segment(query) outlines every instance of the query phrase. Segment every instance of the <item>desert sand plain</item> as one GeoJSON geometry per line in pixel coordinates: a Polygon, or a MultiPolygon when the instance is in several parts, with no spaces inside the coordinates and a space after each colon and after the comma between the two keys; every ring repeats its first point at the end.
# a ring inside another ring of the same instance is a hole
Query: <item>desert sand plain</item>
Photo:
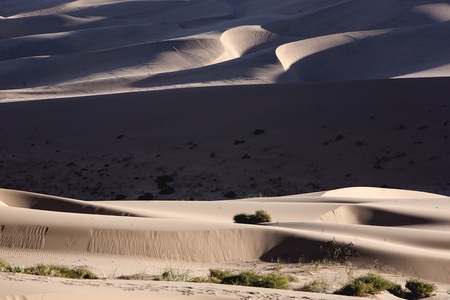
{"type": "MultiPolygon", "coordinates": [[[[373,271],[403,284],[409,277],[433,281],[438,287],[433,299],[449,299],[450,281],[450,110],[448,100],[450,93],[450,1],[354,0],[193,0],[179,1],[47,0],[1,0],[0,11],[0,257],[14,266],[49,264],[87,267],[102,279],[76,280],[0,272],[0,299],[340,299],[349,298],[331,293],[353,276],[373,271]],[[170,270],[191,276],[207,276],[209,268],[270,272],[274,270],[297,277],[292,289],[317,278],[330,284],[324,294],[204,283],[155,281],[154,277],[170,270]],[[345,264],[317,264],[324,255],[321,249],[331,241],[351,246],[356,252],[345,264]],[[235,224],[231,218],[238,213],[263,209],[272,216],[272,221],[263,225],[235,224]],[[140,279],[126,280],[121,278],[138,274],[140,279]]],[[[376,299],[395,299],[393,295],[382,293],[376,299]]]]}

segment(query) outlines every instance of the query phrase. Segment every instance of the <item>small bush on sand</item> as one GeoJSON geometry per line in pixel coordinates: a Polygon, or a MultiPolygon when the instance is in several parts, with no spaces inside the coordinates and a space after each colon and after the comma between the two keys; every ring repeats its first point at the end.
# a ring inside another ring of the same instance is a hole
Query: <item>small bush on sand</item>
{"type": "Polygon", "coordinates": [[[222,279],[220,283],[222,284],[237,285],[258,287],[280,289],[290,289],[289,283],[291,279],[289,276],[281,274],[274,272],[267,274],[259,274],[252,271],[244,271],[234,275],[230,275],[226,276],[222,279]]]}
{"type": "Polygon", "coordinates": [[[324,256],[324,263],[331,263],[338,264],[347,262],[353,258],[357,258],[361,257],[360,251],[355,248],[352,242],[348,244],[344,243],[339,243],[334,239],[320,246],[320,252],[322,252],[324,256]]]}
{"type": "Polygon", "coordinates": [[[70,268],[64,266],[50,265],[45,265],[41,264],[34,267],[29,267],[24,269],[24,273],[34,275],[55,277],[59,277],[77,279],[99,279],[96,275],[90,271],[82,267],[70,268]]]}
{"type": "Polygon", "coordinates": [[[407,297],[411,299],[415,299],[431,297],[436,289],[436,285],[432,283],[426,282],[422,280],[418,279],[410,279],[406,281],[405,287],[411,292],[407,293],[407,297]]]}
{"type": "Polygon", "coordinates": [[[189,281],[189,271],[179,272],[173,269],[168,269],[161,275],[160,280],[167,281],[174,281],[185,282],[189,281]]]}
{"type": "Polygon", "coordinates": [[[97,276],[86,268],[79,267],[71,268],[63,266],[51,265],[46,265],[40,264],[33,267],[27,267],[25,268],[21,266],[13,266],[7,263],[3,260],[0,260],[0,271],[6,272],[21,273],[33,275],[53,277],[57,277],[77,279],[98,279],[98,276],[97,276]]]}
{"type": "Polygon", "coordinates": [[[240,213],[235,215],[233,218],[234,222],[236,223],[253,224],[257,224],[267,222],[271,222],[271,217],[266,211],[262,210],[258,210],[253,214],[240,213]]]}
{"type": "Polygon", "coordinates": [[[390,292],[399,297],[404,297],[403,292],[401,286],[380,276],[379,274],[370,273],[365,275],[355,278],[351,281],[338,290],[333,293],[338,294],[352,296],[359,296],[374,295],[386,290],[390,292]]]}

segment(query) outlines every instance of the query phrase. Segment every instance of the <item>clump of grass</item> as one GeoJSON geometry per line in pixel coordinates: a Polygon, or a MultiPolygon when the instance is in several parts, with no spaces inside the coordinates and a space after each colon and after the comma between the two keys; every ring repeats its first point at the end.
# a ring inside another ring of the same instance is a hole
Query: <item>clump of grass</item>
{"type": "Polygon", "coordinates": [[[323,259],[325,263],[344,263],[348,261],[353,258],[359,258],[361,255],[360,251],[355,248],[353,243],[351,242],[347,244],[338,242],[334,239],[320,246],[320,250],[324,255],[323,259]]]}
{"type": "Polygon", "coordinates": [[[436,285],[419,279],[410,279],[406,282],[405,286],[409,291],[409,293],[407,293],[408,298],[413,299],[415,299],[431,297],[436,289],[436,285]]]}
{"type": "Polygon", "coordinates": [[[371,273],[355,278],[333,293],[338,294],[352,296],[364,296],[377,294],[381,292],[386,290],[391,293],[399,297],[404,297],[404,292],[400,285],[388,280],[377,274],[371,273]]]}
{"type": "Polygon", "coordinates": [[[52,265],[45,265],[41,264],[34,267],[25,268],[23,273],[42,276],[58,277],[78,279],[99,279],[96,275],[87,269],[81,267],[69,268],[64,266],[52,265]]]}
{"type": "Polygon", "coordinates": [[[13,266],[4,261],[0,259],[0,271],[7,272],[21,273],[33,275],[53,277],[57,277],[77,279],[98,279],[97,275],[85,268],[79,267],[71,268],[63,266],[53,265],[47,265],[41,264],[31,267],[13,266]]]}
{"type": "Polygon", "coordinates": [[[166,269],[168,270],[164,271],[160,278],[160,280],[167,281],[176,281],[185,282],[189,281],[189,271],[179,272],[173,269],[166,269]]]}
{"type": "Polygon", "coordinates": [[[290,282],[293,281],[293,278],[287,275],[282,274],[274,272],[267,274],[259,274],[255,272],[251,271],[245,271],[235,274],[228,271],[224,271],[212,269],[210,272],[210,278],[211,282],[217,282],[222,284],[237,285],[258,287],[280,289],[290,289],[290,282]]]}
{"type": "Polygon", "coordinates": [[[235,223],[256,224],[267,222],[271,222],[271,217],[266,211],[262,210],[258,210],[253,214],[239,213],[234,216],[233,219],[235,223]]]}
{"type": "Polygon", "coordinates": [[[305,284],[296,290],[300,291],[318,293],[325,293],[329,286],[330,285],[326,282],[322,280],[316,279],[305,284]]]}

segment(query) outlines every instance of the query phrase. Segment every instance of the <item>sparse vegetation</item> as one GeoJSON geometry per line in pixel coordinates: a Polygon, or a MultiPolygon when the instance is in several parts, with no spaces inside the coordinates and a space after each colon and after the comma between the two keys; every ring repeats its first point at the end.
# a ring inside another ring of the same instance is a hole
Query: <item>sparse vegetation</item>
{"type": "Polygon", "coordinates": [[[81,267],[70,268],[65,266],[51,265],[47,265],[41,264],[31,267],[13,266],[7,263],[4,260],[0,260],[0,271],[5,272],[21,273],[33,275],[53,277],[57,277],[77,279],[98,279],[97,275],[85,268],[81,267]]]}
{"type": "Polygon", "coordinates": [[[271,217],[266,211],[262,210],[258,210],[253,214],[240,213],[235,215],[233,218],[234,222],[236,223],[253,224],[257,224],[267,222],[271,222],[271,217]]]}
{"type": "Polygon", "coordinates": [[[348,261],[352,258],[359,258],[361,255],[360,251],[355,248],[353,243],[351,242],[347,244],[338,242],[334,239],[320,246],[320,250],[324,255],[324,263],[344,263],[348,261]]]}
{"type": "Polygon", "coordinates": [[[173,269],[168,269],[161,275],[160,280],[167,281],[176,281],[185,282],[189,281],[189,271],[179,272],[173,269]]]}
{"type": "Polygon", "coordinates": [[[352,280],[336,291],[335,290],[335,294],[338,294],[352,296],[364,296],[377,294],[385,290],[399,297],[404,297],[404,292],[400,285],[388,280],[377,274],[372,273],[368,273],[367,275],[360,276],[352,280]]]}
{"type": "Polygon", "coordinates": [[[251,271],[244,271],[237,274],[234,274],[228,271],[216,270],[212,269],[210,272],[210,278],[211,282],[217,282],[222,284],[237,285],[258,287],[280,289],[289,289],[290,287],[289,282],[293,281],[293,278],[287,275],[282,274],[274,272],[267,274],[259,274],[255,272],[251,271]]]}
{"type": "Polygon", "coordinates": [[[431,297],[436,289],[436,285],[419,279],[410,279],[406,282],[405,286],[409,291],[409,293],[407,293],[408,298],[413,299],[417,299],[422,298],[431,297]]]}

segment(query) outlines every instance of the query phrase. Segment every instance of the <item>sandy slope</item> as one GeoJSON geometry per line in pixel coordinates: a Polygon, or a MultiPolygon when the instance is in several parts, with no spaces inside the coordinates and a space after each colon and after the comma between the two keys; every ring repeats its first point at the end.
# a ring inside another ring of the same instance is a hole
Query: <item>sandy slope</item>
{"type": "MultiPolygon", "coordinates": [[[[305,283],[312,278],[326,278],[335,289],[349,277],[349,270],[335,268],[312,271],[295,263],[300,259],[317,259],[321,245],[334,239],[344,243],[353,243],[363,256],[352,262],[356,272],[385,271],[400,282],[413,275],[440,283],[436,299],[446,299],[450,281],[449,153],[450,117],[448,99],[450,92],[449,41],[450,1],[394,0],[175,0],[171,1],[101,0],[1,0],[0,5],[0,141],[0,206],[0,256],[13,264],[53,263],[88,266],[106,280],[86,282],[0,273],[0,299],[142,299],[151,297],[181,299],[191,296],[200,299],[283,299],[302,298],[343,299],[338,296],[199,284],[116,280],[118,275],[144,273],[157,276],[170,266],[204,277],[210,267],[270,271],[276,259],[296,262],[282,267],[305,283]],[[275,221],[265,226],[237,225],[230,220],[235,213],[266,209],[275,221]],[[156,181],[161,175],[172,178],[166,184],[175,190],[166,195],[156,181]],[[150,194],[158,201],[131,201],[150,194]],[[171,199],[222,200],[218,201],[166,201],[171,199]],[[394,187],[401,189],[369,188],[365,186],[394,187]],[[117,199],[129,201],[86,201],[117,199]]],[[[393,298],[383,293],[378,299],[393,298]]]]}
{"type": "Polygon", "coordinates": [[[253,84],[262,83],[405,77],[425,77],[448,76],[449,72],[447,55],[450,45],[446,36],[450,14],[448,0],[424,4],[417,0],[404,2],[385,0],[382,5],[371,1],[297,1],[291,0],[280,3],[269,1],[204,0],[200,1],[104,1],[41,1],[32,3],[3,1],[1,10],[0,53],[1,100],[11,100],[105,93],[187,86],[222,85],[249,83],[253,84]]]}
{"type": "MultiPolygon", "coordinates": [[[[0,207],[1,221],[0,249],[2,257],[12,264],[54,263],[72,265],[87,265],[100,276],[108,278],[143,272],[149,275],[160,275],[165,268],[193,270],[194,274],[206,274],[208,266],[221,266],[244,269],[258,267],[245,262],[259,261],[271,263],[278,260],[296,262],[320,259],[324,254],[320,250],[325,243],[334,240],[347,244],[351,242],[360,255],[351,260],[358,272],[359,266],[372,265],[388,266],[403,276],[416,276],[442,283],[450,283],[450,259],[448,248],[450,219],[446,213],[450,208],[449,197],[418,192],[360,187],[317,193],[274,198],[261,198],[207,202],[201,201],[138,201],[89,202],[10,190],[0,190],[0,198],[5,206],[0,207]],[[232,216],[239,212],[252,212],[258,209],[269,211],[276,222],[264,226],[232,224],[232,216]]],[[[134,283],[135,288],[155,293],[182,293],[184,287],[151,282],[146,282],[146,286],[142,283],[134,283]]],[[[2,295],[27,294],[42,293],[42,287],[28,286],[29,292],[21,291],[13,285],[9,291],[2,291],[2,295]]],[[[65,281],[56,279],[46,290],[49,294],[61,292],[58,282],[65,281]]],[[[18,275],[1,274],[1,282],[14,281],[18,275]]],[[[127,283],[111,281],[115,289],[104,289],[110,292],[124,287],[127,283]]],[[[293,273],[300,278],[305,277],[304,271],[294,264],[293,273]]],[[[208,287],[220,295],[227,288],[212,285],[208,287]]],[[[202,284],[191,292],[197,295],[204,293],[202,284]]],[[[92,284],[64,280],[70,285],[88,285],[92,284]]],[[[230,294],[236,298],[246,292],[233,290],[230,294]]],[[[22,276],[25,281],[43,281],[38,278],[22,276]]],[[[70,294],[81,296],[91,289],[81,292],[74,290],[70,294]]],[[[342,284],[347,279],[343,278],[333,284],[342,284]]],[[[278,292],[286,297],[293,292],[278,292]]]]}

